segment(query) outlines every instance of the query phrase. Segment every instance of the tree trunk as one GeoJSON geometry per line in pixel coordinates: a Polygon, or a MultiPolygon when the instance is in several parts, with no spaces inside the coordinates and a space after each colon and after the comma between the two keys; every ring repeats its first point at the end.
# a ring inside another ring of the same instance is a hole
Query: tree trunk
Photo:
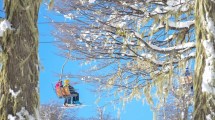
{"type": "Polygon", "coordinates": [[[11,118],[15,118],[17,120],[23,119],[27,120],[31,119],[32,120],[39,120],[39,87],[38,53],[38,29],[37,25],[38,13],[41,0],[4,0],[4,7],[6,14],[6,19],[12,23],[13,30],[7,30],[4,34],[1,42],[2,50],[2,68],[0,74],[0,120],[7,120],[11,118]]]}
{"type": "Polygon", "coordinates": [[[195,11],[196,15],[195,13],[196,22],[195,20],[196,32],[196,51],[197,49],[196,58],[195,75],[194,86],[195,94],[194,98],[195,102],[194,107],[194,120],[214,120],[215,118],[215,25],[215,13],[214,15],[215,9],[215,0],[196,0],[195,11]]]}

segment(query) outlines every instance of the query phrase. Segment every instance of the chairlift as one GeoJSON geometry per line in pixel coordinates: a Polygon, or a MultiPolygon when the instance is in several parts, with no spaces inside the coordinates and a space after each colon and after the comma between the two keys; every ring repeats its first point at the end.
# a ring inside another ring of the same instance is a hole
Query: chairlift
{"type": "MultiPolygon", "coordinates": [[[[52,86],[57,96],[60,98],[75,97],[77,96],[74,94],[70,94],[70,92],[68,88],[69,87],[63,87],[62,81],[63,77],[64,76],[62,76],[64,72],[64,68],[67,63],[68,63],[69,59],[69,57],[67,58],[66,59],[62,66],[60,78],[57,82],[53,83],[52,86]]],[[[68,53],[69,55],[71,51],[69,51],[68,53]]]]}
{"type": "MultiPolygon", "coordinates": [[[[78,107],[82,106],[82,103],[79,102],[79,93],[78,93],[74,91],[75,92],[71,92],[69,87],[67,86],[63,86],[62,82],[64,70],[65,65],[66,65],[69,60],[69,56],[65,61],[63,65],[62,66],[61,73],[59,81],[58,81],[55,83],[53,84],[52,82],[52,86],[54,91],[59,98],[63,98],[65,99],[64,106],[65,107],[70,108],[74,108],[78,106],[80,106],[78,107]],[[71,105],[71,98],[73,99],[72,102],[73,102],[71,105]],[[74,100],[75,99],[77,100],[74,100]]],[[[69,84],[69,80],[64,80],[67,81],[65,85],[69,84]]],[[[71,51],[70,50],[68,54],[70,54],[71,51]]]]}
{"type": "Polygon", "coordinates": [[[61,80],[59,80],[59,82],[58,80],[56,84],[56,82],[52,84],[54,90],[56,94],[60,99],[63,98],[72,97],[76,97],[76,94],[70,94],[70,92],[68,88],[69,87],[63,87],[63,85],[61,80]]]}

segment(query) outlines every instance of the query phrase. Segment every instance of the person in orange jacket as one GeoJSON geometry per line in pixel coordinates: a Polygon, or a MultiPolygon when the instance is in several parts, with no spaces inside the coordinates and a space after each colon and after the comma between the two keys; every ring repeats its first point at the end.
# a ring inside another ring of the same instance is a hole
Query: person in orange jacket
{"type": "Polygon", "coordinates": [[[66,106],[70,105],[71,103],[74,104],[81,104],[79,101],[79,93],[75,91],[74,86],[73,88],[70,84],[70,82],[67,78],[64,82],[64,89],[66,93],[64,104],[66,106]]]}

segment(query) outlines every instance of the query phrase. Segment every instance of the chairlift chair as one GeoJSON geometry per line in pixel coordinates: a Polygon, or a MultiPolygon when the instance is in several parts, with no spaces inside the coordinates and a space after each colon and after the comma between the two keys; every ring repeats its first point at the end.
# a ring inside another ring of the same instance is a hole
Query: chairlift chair
{"type": "Polygon", "coordinates": [[[75,97],[77,95],[75,94],[70,94],[70,92],[68,88],[66,87],[67,88],[63,87],[62,82],[63,81],[57,81],[59,82],[55,83],[55,87],[53,84],[53,88],[56,94],[59,98],[75,97]]]}

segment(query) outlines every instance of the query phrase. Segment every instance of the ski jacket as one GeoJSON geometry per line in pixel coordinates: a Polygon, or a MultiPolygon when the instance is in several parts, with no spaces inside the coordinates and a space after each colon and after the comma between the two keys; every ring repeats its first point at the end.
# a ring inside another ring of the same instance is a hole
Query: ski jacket
{"type": "Polygon", "coordinates": [[[59,97],[63,97],[65,94],[65,89],[64,91],[63,86],[61,82],[62,81],[58,82],[55,86],[55,89],[58,96],[59,97]]]}
{"type": "Polygon", "coordinates": [[[70,95],[71,93],[75,92],[74,86],[73,88],[72,86],[68,84],[69,85],[64,85],[64,89],[66,93],[66,95],[70,95]]]}

